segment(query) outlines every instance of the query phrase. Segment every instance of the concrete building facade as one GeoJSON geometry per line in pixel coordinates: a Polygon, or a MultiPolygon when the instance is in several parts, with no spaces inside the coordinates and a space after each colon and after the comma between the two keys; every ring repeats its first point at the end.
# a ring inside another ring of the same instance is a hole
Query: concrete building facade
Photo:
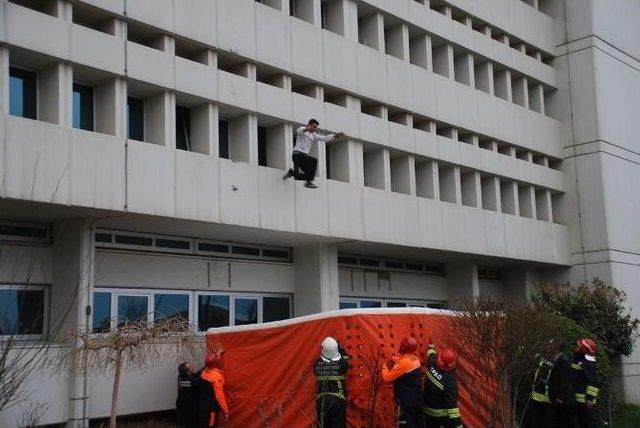
{"type": "MultiPolygon", "coordinates": [[[[453,307],[460,298],[487,296],[525,299],[538,280],[588,281],[596,275],[626,290],[633,305],[640,297],[633,281],[640,276],[640,243],[636,213],[640,198],[631,185],[638,181],[640,109],[640,4],[633,0],[619,0],[614,7],[603,0],[0,0],[0,296],[15,313],[1,328],[22,337],[26,347],[68,327],[87,326],[97,333],[116,327],[116,318],[156,318],[181,313],[204,331],[210,327],[264,322],[341,308],[422,306],[453,307]],[[327,132],[344,131],[348,138],[316,147],[318,190],[281,178],[290,164],[295,128],[314,117],[327,132]]],[[[34,400],[49,403],[40,423],[82,423],[108,414],[110,384],[102,377],[56,372],[32,389],[34,400]]],[[[163,410],[173,407],[175,366],[171,361],[144,373],[132,372],[123,380],[121,412],[125,414],[163,410]]],[[[640,403],[637,355],[620,364],[626,400],[640,403]]],[[[24,407],[17,406],[0,415],[0,426],[16,426],[24,407]]]]}

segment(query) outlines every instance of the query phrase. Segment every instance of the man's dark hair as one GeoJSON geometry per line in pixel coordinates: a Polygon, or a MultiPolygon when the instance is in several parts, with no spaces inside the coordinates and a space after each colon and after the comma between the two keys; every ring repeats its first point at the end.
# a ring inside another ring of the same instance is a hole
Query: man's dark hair
{"type": "Polygon", "coordinates": [[[314,124],[319,126],[320,125],[318,121],[315,119],[310,119],[308,123],[308,125],[312,125],[314,124]]]}

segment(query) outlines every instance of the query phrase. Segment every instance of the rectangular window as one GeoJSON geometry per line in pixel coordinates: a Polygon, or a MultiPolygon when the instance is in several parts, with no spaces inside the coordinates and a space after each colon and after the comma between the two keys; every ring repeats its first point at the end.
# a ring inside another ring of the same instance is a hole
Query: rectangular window
{"type": "Polygon", "coordinates": [[[164,321],[162,320],[179,318],[187,322],[189,321],[189,296],[186,294],[181,294],[159,293],[154,295],[154,322],[164,321]]]}
{"type": "Polygon", "coordinates": [[[201,331],[205,331],[210,328],[230,326],[230,300],[229,296],[219,295],[200,295],[198,298],[198,329],[201,331]]]}
{"type": "Polygon", "coordinates": [[[243,325],[256,324],[258,321],[258,298],[234,298],[234,326],[243,325]]]}
{"type": "Polygon", "coordinates": [[[144,322],[148,320],[149,305],[148,296],[142,295],[117,295],[117,307],[118,327],[129,322],[144,322]]]}
{"type": "Polygon", "coordinates": [[[10,114],[16,116],[32,119],[36,119],[36,108],[37,104],[36,99],[37,78],[35,73],[14,67],[10,67],[9,76],[10,74],[9,100],[10,114]]]}
{"type": "Polygon", "coordinates": [[[201,251],[205,252],[224,253],[228,253],[229,251],[229,246],[227,245],[218,244],[206,243],[198,243],[198,250],[201,251]]]}
{"type": "Polygon", "coordinates": [[[229,159],[229,132],[228,128],[229,124],[227,120],[223,119],[219,119],[219,158],[229,159]]]}
{"type": "Polygon", "coordinates": [[[357,308],[357,304],[356,302],[346,301],[341,301],[339,304],[339,309],[353,309],[357,308]]]}
{"type": "Polygon", "coordinates": [[[188,108],[181,106],[176,106],[176,148],[182,150],[191,151],[190,132],[190,111],[188,108]]]}
{"type": "Polygon", "coordinates": [[[382,303],[381,301],[369,300],[361,300],[360,303],[360,308],[380,308],[382,307],[382,303]]]}
{"type": "Polygon", "coordinates": [[[258,164],[261,166],[268,166],[267,155],[267,128],[260,126],[258,128],[258,164]]]}
{"type": "Polygon", "coordinates": [[[27,289],[24,287],[6,288],[0,289],[0,336],[41,335],[45,332],[45,289],[27,289]]]}
{"type": "Polygon", "coordinates": [[[133,140],[144,141],[144,101],[139,98],[131,96],[127,96],[127,120],[128,138],[133,140]]]}
{"type": "Polygon", "coordinates": [[[111,293],[107,292],[94,292],[93,297],[93,306],[92,310],[93,322],[93,333],[102,333],[110,331],[111,327],[111,293]]]}
{"type": "Polygon", "coordinates": [[[152,242],[153,242],[152,238],[139,236],[127,235],[116,235],[115,242],[118,244],[130,245],[145,246],[152,246],[152,242]]]}
{"type": "Polygon", "coordinates": [[[290,302],[288,298],[280,297],[263,297],[263,306],[262,310],[263,314],[262,322],[267,322],[283,320],[290,318],[290,302]]]}
{"type": "Polygon", "coordinates": [[[90,131],[94,131],[94,101],[93,88],[90,86],[74,83],[73,86],[73,127],[79,129],[90,131]]]}
{"type": "Polygon", "coordinates": [[[407,303],[401,302],[387,302],[386,307],[391,308],[403,307],[407,307],[407,303]]]}

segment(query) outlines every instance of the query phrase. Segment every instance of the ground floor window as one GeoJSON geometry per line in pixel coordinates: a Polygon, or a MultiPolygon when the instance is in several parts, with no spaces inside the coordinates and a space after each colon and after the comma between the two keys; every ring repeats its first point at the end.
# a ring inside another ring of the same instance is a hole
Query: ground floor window
{"type": "Polygon", "coordinates": [[[20,285],[0,285],[0,336],[11,336],[17,338],[23,337],[26,339],[38,338],[45,335],[48,321],[48,287],[44,286],[20,285]]]}
{"type": "Polygon", "coordinates": [[[197,326],[199,331],[205,331],[210,328],[254,324],[292,318],[291,297],[286,295],[247,293],[240,294],[232,293],[185,291],[108,289],[97,288],[93,294],[93,333],[106,332],[127,322],[142,322],[154,323],[165,319],[182,318],[197,326]]]}
{"type": "Polygon", "coordinates": [[[446,302],[408,299],[369,298],[353,297],[340,297],[339,309],[376,308],[420,307],[424,307],[440,309],[446,309],[446,302]]]}

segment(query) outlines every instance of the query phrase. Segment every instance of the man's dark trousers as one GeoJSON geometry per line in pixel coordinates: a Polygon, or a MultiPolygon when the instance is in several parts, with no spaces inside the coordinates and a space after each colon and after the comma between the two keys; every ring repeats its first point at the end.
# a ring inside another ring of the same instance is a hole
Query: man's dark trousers
{"type": "Polygon", "coordinates": [[[346,400],[341,398],[329,395],[327,395],[318,398],[316,404],[318,428],[346,428],[346,400]]]}
{"type": "Polygon", "coordinates": [[[299,180],[304,180],[310,182],[314,180],[316,172],[317,164],[317,159],[307,154],[298,151],[294,151],[292,155],[293,165],[293,175],[294,179],[299,180]]]}

